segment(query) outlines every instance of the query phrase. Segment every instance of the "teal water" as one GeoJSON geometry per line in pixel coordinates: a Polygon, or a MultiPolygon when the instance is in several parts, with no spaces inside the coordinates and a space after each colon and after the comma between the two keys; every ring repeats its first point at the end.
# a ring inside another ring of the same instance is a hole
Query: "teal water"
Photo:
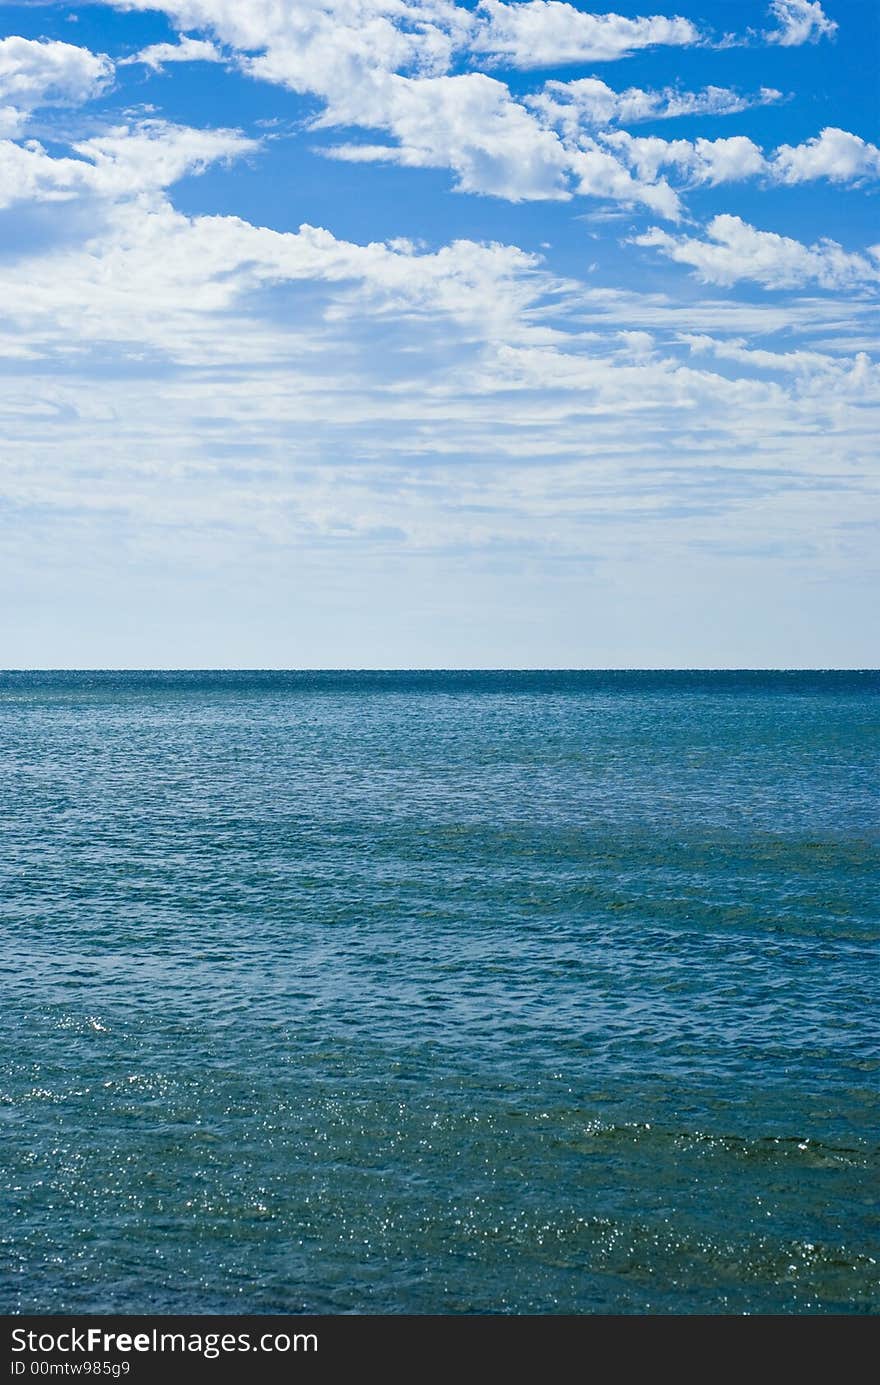
{"type": "Polygon", "coordinates": [[[880,678],[873,674],[9,674],[0,675],[0,898],[2,905],[0,1096],[4,1173],[0,1185],[0,1312],[871,1313],[878,1311],[878,769],[880,678]]]}

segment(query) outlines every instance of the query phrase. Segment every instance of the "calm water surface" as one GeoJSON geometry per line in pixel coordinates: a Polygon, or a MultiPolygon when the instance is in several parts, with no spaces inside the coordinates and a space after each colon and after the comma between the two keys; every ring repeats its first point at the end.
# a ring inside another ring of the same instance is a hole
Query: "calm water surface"
{"type": "Polygon", "coordinates": [[[229,1312],[876,1312],[878,1308],[878,769],[880,678],[871,674],[14,674],[0,675],[0,905],[2,937],[0,1312],[229,1312]]]}

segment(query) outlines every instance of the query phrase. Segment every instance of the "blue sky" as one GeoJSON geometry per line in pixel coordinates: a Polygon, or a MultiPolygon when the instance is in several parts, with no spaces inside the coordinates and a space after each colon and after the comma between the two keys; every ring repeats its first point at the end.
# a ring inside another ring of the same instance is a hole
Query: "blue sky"
{"type": "Polygon", "coordinates": [[[551,0],[455,4],[448,0],[111,0],[87,5],[0,5],[0,330],[2,662],[6,667],[863,666],[877,663],[877,347],[880,7],[857,0],[619,5],[606,12],[551,0]]]}

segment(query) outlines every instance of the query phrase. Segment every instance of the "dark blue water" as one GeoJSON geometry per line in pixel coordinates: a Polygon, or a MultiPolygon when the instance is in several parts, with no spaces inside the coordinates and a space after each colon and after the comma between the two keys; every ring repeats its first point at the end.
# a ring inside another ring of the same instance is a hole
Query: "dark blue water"
{"type": "Polygon", "coordinates": [[[878,893],[880,678],[871,674],[13,674],[0,675],[0,888],[2,935],[0,1310],[65,1312],[877,1312],[878,893]]]}

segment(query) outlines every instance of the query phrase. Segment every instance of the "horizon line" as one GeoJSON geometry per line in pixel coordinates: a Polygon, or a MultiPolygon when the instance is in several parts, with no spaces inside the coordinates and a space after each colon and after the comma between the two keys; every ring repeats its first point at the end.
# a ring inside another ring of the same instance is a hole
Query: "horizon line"
{"type": "Polygon", "coordinates": [[[11,674],[34,673],[169,673],[283,673],[290,674],[331,673],[365,674],[504,673],[514,674],[543,673],[577,674],[600,673],[880,673],[880,666],[852,665],[751,666],[747,665],[682,665],[564,666],[534,665],[508,666],[499,665],[373,666],[317,665],[312,666],[210,665],[158,665],[154,666],[132,665],[105,666],[34,665],[0,668],[0,677],[11,674]]]}

